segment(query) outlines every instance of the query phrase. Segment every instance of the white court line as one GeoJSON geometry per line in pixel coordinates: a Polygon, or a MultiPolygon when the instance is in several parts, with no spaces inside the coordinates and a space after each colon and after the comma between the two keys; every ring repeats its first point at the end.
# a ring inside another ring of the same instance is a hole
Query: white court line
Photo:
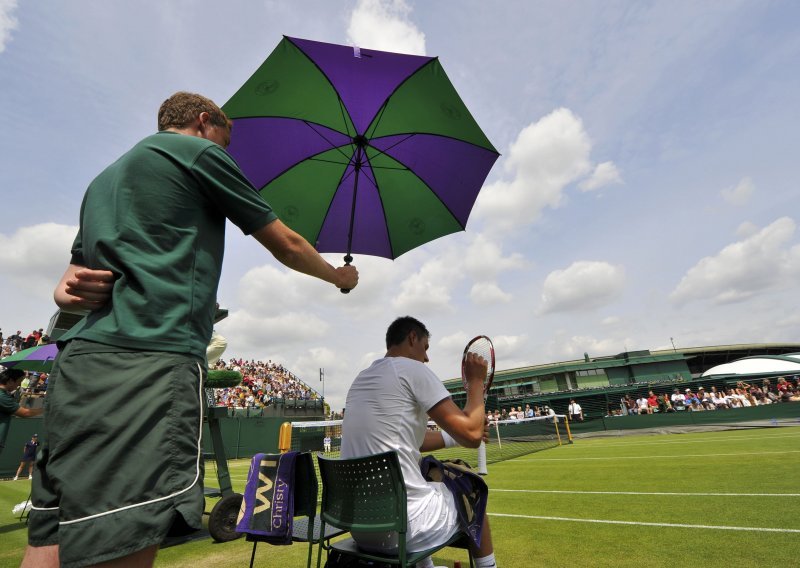
{"type": "MultiPolygon", "coordinates": [[[[686,444],[715,442],[738,442],[742,440],[769,440],[779,438],[789,438],[800,437],[800,434],[790,433],[784,434],[777,434],[761,436],[744,436],[725,438],[721,439],[715,438],[699,438],[675,440],[667,440],[661,441],[652,439],[648,441],[640,441],[625,443],[624,442],[603,444],[598,446],[603,448],[610,447],[646,445],[677,444],[686,444]]],[[[593,438],[596,440],[607,440],[610,438],[593,438]]],[[[580,441],[585,439],[578,438],[580,441]]],[[[586,438],[587,441],[592,438],[586,438]]]]}
{"type": "Polygon", "coordinates": [[[604,460],[650,459],[665,458],[674,459],[678,458],[699,457],[747,456],[760,455],[772,455],[792,453],[800,453],[800,450],[788,450],[787,451],[761,452],[716,453],[716,454],[707,453],[701,454],[684,454],[662,455],[626,456],[604,457],[587,457],[563,458],[515,459],[513,461],[539,462],[550,461],[581,461],[604,460]]]}
{"type": "Polygon", "coordinates": [[[554,521],[578,522],[604,524],[610,524],[661,527],[676,528],[707,529],[738,531],[766,532],[789,533],[800,533],[800,529],[767,528],[763,527],[750,527],[722,526],[691,524],[665,523],[622,521],[595,519],[569,518],[565,517],[541,516],[496,513],[486,513],[490,516],[554,521]]]}
{"type": "Polygon", "coordinates": [[[504,489],[490,488],[491,492],[537,493],[560,494],[573,494],[580,495],[584,494],[599,495],[640,495],[663,496],[719,496],[742,497],[800,497],[800,493],[717,493],[707,492],[703,493],[691,492],[645,492],[623,491],[578,491],[556,490],[539,490],[517,489],[504,489]]]}

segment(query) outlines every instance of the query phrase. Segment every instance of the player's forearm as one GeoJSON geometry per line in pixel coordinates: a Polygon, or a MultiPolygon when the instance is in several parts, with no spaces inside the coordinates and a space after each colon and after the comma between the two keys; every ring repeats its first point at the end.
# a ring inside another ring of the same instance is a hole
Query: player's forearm
{"type": "Polygon", "coordinates": [[[482,412],[483,404],[482,393],[479,393],[477,401],[468,401],[464,409],[460,409],[449,397],[443,400],[428,411],[430,417],[461,446],[474,448],[479,446],[483,436],[485,419],[482,412]]]}
{"type": "Polygon", "coordinates": [[[427,431],[422,445],[420,448],[420,452],[427,452],[439,450],[445,447],[441,432],[427,431]]]}
{"type": "Polygon", "coordinates": [[[484,434],[485,416],[485,406],[482,392],[473,394],[467,393],[466,405],[463,410],[466,420],[464,436],[466,439],[463,441],[457,438],[460,444],[467,447],[475,447],[479,446],[484,434]]]}

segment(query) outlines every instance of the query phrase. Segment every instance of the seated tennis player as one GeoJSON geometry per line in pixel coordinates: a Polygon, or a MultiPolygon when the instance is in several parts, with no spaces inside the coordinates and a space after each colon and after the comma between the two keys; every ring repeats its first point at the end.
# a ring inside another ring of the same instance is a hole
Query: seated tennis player
{"type": "MultiPolygon", "coordinates": [[[[447,541],[460,530],[453,494],[441,483],[426,481],[420,472],[421,451],[431,451],[457,445],[477,448],[486,434],[483,382],[487,372],[487,362],[473,353],[466,361],[465,377],[469,385],[466,404],[463,410],[456,405],[438,377],[424,364],[428,362],[429,332],[423,324],[410,316],[397,318],[389,327],[386,334],[386,355],[361,372],[354,381],[348,393],[342,431],[341,458],[349,458],[370,455],[393,450],[397,451],[407,491],[408,504],[407,548],[412,553],[437,546],[447,541]],[[440,426],[441,432],[427,431],[428,416],[440,426]]],[[[363,533],[353,531],[352,535],[360,547],[367,551],[392,552],[397,548],[397,534],[363,533]]],[[[484,517],[480,547],[472,550],[478,568],[496,567],[488,518],[484,517]]],[[[417,566],[432,567],[433,561],[429,558],[417,566]]]]}

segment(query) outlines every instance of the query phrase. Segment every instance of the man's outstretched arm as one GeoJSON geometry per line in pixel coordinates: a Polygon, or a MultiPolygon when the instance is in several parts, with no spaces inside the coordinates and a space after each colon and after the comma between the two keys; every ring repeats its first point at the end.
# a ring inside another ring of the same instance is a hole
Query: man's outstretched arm
{"type": "Polygon", "coordinates": [[[315,277],[335,285],[339,288],[348,289],[354,288],[358,282],[358,270],[352,265],[335,268],[330,264],[300,235],[279,220],[275,220],[254,232],[252,236],[268,249],[279,262],[292,269],[315,277]]]}

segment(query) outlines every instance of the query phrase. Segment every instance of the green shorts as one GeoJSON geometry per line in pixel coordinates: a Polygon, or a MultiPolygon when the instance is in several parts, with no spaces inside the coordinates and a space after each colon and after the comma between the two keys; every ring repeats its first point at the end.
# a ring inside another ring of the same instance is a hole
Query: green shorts
{"type": "Polygon", "coordinates": [[[58,545],[62,567],[85,566],[125,556],[161,542],[167,534],[185,533],[200,528],[204,508],[202,444],[202,383],[205,373],[204,364],[195,357],[165,352],[135,351],[79,340],[69,342],[57,359],[50,377],[44,413],[44,435],[33,483],[32,508],[29,521],[29,544],[35,546],[58,545]]]}

